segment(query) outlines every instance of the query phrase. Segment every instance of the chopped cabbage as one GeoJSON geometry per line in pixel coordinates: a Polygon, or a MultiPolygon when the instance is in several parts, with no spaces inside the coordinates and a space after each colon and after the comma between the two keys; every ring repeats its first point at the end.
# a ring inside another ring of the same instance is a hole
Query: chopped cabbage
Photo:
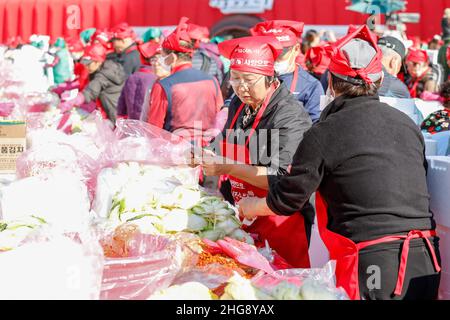
{"type": "Polygon", "coordinates": [[[214,300],[218,298],[210,291],[208,287],[198,282],[188,282],[181,285],[175,285],[163,290],[157,291],[147,299],[149,300],[214,300]]]}

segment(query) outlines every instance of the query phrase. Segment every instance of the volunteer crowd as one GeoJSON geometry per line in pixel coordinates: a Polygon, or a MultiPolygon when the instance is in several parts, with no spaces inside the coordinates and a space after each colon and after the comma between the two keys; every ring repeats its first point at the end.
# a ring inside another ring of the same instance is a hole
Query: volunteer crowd
{"type": "MultiPolygon", "coordinates": [[[[217,116],[218,111],[228,106],[234,95],[230,78],[230,62],[219,49],[219,43],[225,41],[223,37],[210,37],[208,27],[198,26],[183,18],[175,32],[164,34],[159,28],[150,28],[139,38],[130,26],[125,23],[120,24],[111,29],[89,29],[82,31],[77,38],[57,39],[53,44],[49,44],[49,37],[34,35],[26,42],[19,37],[9,39],[7,43],[1,46],[2,55],[20,65],[28,58],[27,66],[34,62],[34,66],[40,65],[43,70],[37,76],[28,69],[33,82],[36,77],[41,88],[50,86],[52,91],[63,97],[60,107],[63,111],[77,106],[89,110],[99,109],[113,124],[117,118],[139,119],[174,132],[184,128],[184,134],[192,134],[193,121],[202,121],[204,131],[213,128],[220,129],[225,117],[217,116]],[[65,101],[64,92],[77,89],[81,92],[76,98],[65,101]]],[[[378,46],[383,54],[383,80],[378,91],[379,96],[402,98],[418,98],[429,101],[448,102],[445,92],[447,78],[450,74],[448,40],[438,34],[427,42],[422,41],[417,37],[409,38],[397,31],[387,31],[384,36],[377,34],[378,46]],[[432,60],[426,50],[439,51],[438,59],[432,60]]],[[[330,57],[327,48],[338,40],[333,32],[310,30],[303,32],[304,24],[300,22],[279,20],[259,23],[248,32],[253,36],[270,34],[276,36],[284,49],[275,62],[275,74],[307,111],[313,123],[318,121],[321,113],[320,96],[327,94],[330,57]]],[[[432,133],[449,130],[449,117],[446,109],[423,121],[422,128],[432,133]]],[[[358,26],[349,25],[348,33],[354,31],[358,26]]]]}
{"type": "Polygon", "coordinates": [[[78,38],[59,39],[51,46],[37,35],[27,44],[10,43],[2,49],[4,57],[15,60],[18,51],[31,47],[47,59],[42,66],[42,83],[50,83],[50,89],[61,97],[60,110],[65,113],[77,107],[89,111],[99,110],[113,125],[120,118],[140,120],[183,137],[202,150],[200,159],[193,154],[192,163],[203,167],[203,183],[211,183],[210,177],[220,177],[212,182],[230,202],[239,205],[241,216],[254,221],[248,231],[259,235],[294,267],[309,267],[308,249],[312,226],[316,215],[322,238],[333,259],[337,261],[336,274],[338,285],[343,286],[352,298],[379,299],[435,299],[439,285],[440,265],[439,249],[434,220],[429,208],[423,138],[421,129],[433,133],[449,130],[450,118],[450,66],[449,34],[433,38],[427,43],[393,31],[378,36],[366,26],[349,26],[347,35],[337,39],[330,31],[325,42],[322,33],[312,30],[304,32],[304,23],[284,20],[264,21],[251,28],[248,37],[233,39],[210,37],[208,28],[191,23],[188,18],[182,18],[174,31],[168,33],[152,27],[139,38],[130,26],[123,23],[109,30],[85,29],[78,38]],[[419,129],[406,115],[380,102],[379,96],[440,101],[445,108],[425,118],[419,129]],[[382,271],[382,286],[375,290],[367,287],[367,267],[378,264],[382,271]],[[432,60],[426,49],[439,50],[438,64],[432,60]],[[264,132],[267,136],[264,144],[257,140],[264,132]],[[316,209],[309,200],[315,192],[316,209]],[[224,162],[222,158],[231,158],[234,162],[224,162]],[[74,90],[79,90],[76,95],[68,95],[74,90]]]}

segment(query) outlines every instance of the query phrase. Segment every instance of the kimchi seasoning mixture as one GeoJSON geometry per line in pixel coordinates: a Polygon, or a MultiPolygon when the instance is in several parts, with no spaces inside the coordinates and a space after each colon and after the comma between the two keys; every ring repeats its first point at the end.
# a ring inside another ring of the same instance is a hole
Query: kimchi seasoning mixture
{"type": "Polygon", "coordinates": [[[207,251],[203,251],[199,256],[197,264],[198,267],[204,267],[213,264],[219,264],[226,267],[238,272],[238,273],[247,278],[252,278],[256,273],[254,269],[241,264],[237,262],[231,258],[226,256],[222,254],[212,254],[207,251]]]}
{"type": "Polygon", "coordinates": [[[119,226],[115,229],[111,239],[108,239],[101,242],[104,252],[104,256],[111,258],[116,258],[127,257],[129,248],[128,247],[129,243],[134,237],[140,233],[138,226],[133,224],[124,224],[119,226]]]}

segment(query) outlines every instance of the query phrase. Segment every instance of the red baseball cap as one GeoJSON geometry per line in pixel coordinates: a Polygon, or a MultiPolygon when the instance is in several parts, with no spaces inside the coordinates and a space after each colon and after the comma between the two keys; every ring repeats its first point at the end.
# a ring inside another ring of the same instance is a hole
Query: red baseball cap
{"type": "Polygon", "coordinates": [[[207,38],[209,38],[210,34],[209,30],[207,27],[198,25],[191,23],[189,23],[188,26],[188,32],[190,37],[195,40],[201,40],[207,38]]]}
{"type": "Polygon", "coordinates": [[[106,50],[104,46],[100,44],[91,44],[85,48],[81,61],[84,64],[88,64],[92,62],[92,61],[103,62],[106,60],[106,50]]]}
{"type": "Polygon", "coordinates": [[[377,45],[376,36],[370,30],[367,25],[363,25],[339,40],[326,48],[331,60],[329,67],[330,72],[337,77],[354,84],[366,83],[371,84],[379,80],[382,76],[382,62],[381,64],[382,54],[381,50],[377,45]]]}
{"type": "Polygon", "coordinates": [[[159,43],[153,42],[146,42],[148,43],[144,43],[138,46],[138,49],[141,54],[144,58],[148,59],[160,52],[161,46],[159,43]]]}
{"type": "Polygon", "coordinates": [[[253,36],[229,40],[223,42],[218,45],[220,53],[225,57],[229,59],[231,63],[230,68],[237,71],[254,73],[269,76],[274,76],[274,64],[279,55],[282,53],[283,47],[276,37],[272,36],[253,36]]]}
{"type": "Polygon", "coordinates": [[[186,21],[190,20],[186,17],[182,17],[179,22],[177,28],[170,34],[166,37],[162,44],[162,48],[169,50],[172,50],[178,52],[191,53],[195,52],[193,48],[188,48],[180,45],[180,41],[185,41],[191,44],[192,39],[189,33],[189,25],[186,21]]]}
{"type": "Polygon", "coordinates": [[[91,38],[91,43],[96,41],[101,43],[102,45],[107,46],[108,46],[108,42],[112,39],[113,34],[106,29],[96,29],[96,30],[94,33],[91,38]]]}
{"type": "Polygon", "coordinates": [[[409,52],[406,58],[406,61],[409,61],[417,63],[421,63],[428,62],[429,60],[429,58],[427,52],[424,50],[412,48],[410,48],[409,52]]]}
{"type": "Polygon", "coordinates": [[[301,41],[301,36],[303,32],[304,27],[304,23],[295,21],[285,20],[271,20],[256,24],[250,31],[253,36],[275,36],[280,43],[281,43],[283,47],[291,47],[295,45],[301,41]]]}
{"type": "Polygon", "coordinates": [[[84,52],[84,46],[82,42],[79,38],[68,38],[66,42],[67,44],[67,46],[70,52],[84,52]]]}
{"type": "Polygon", "coordinates": [[[120,23],[120,24],[114,27],[111,31],[112,33],[111,40],[117,39],[121,39],[132,38],[133,40],[137,37],[133,29],[126,23],[120,23]]]}
{"type": "Polygon", "coordinates": [[[200,26],[195,24],[189,23],[188,26],[188,32],[191,39],[195,40],[195,47],[198,48],[199,46],[200,41],[204,39],[209,39],[210,33],[208,28],[203,26],[200,26]]]}
{"type": "Polygon", "coordinates": [[[317,47],[312,47],[307,51],[305,59],[308,62],[312,65],[312,71],[319,74],[323,74],[328,68],[330,63],[330,58],[327,53],[327,51],[324,46],[319,46],[317,47]]]}

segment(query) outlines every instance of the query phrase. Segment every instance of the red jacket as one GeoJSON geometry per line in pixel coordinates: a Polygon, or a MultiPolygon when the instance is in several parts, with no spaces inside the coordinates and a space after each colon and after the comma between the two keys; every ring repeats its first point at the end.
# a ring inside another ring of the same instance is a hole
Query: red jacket
{"type": "MultiPolygon", "coordinates": [[[[206,131],[214,127],[216,116],[223,104],[223,100],[217,80],[203,72],[192,68],[192,64],[185,64],[173,69],[172,75],[155,83],[152,90],[148,110],[147,122],[158,127],[177,134],[184,137],[190,141],[194,140],[194,135],[204,135],[206,131]]],[[[206,135],[204,139],[212,138],[206,135]]]]}

